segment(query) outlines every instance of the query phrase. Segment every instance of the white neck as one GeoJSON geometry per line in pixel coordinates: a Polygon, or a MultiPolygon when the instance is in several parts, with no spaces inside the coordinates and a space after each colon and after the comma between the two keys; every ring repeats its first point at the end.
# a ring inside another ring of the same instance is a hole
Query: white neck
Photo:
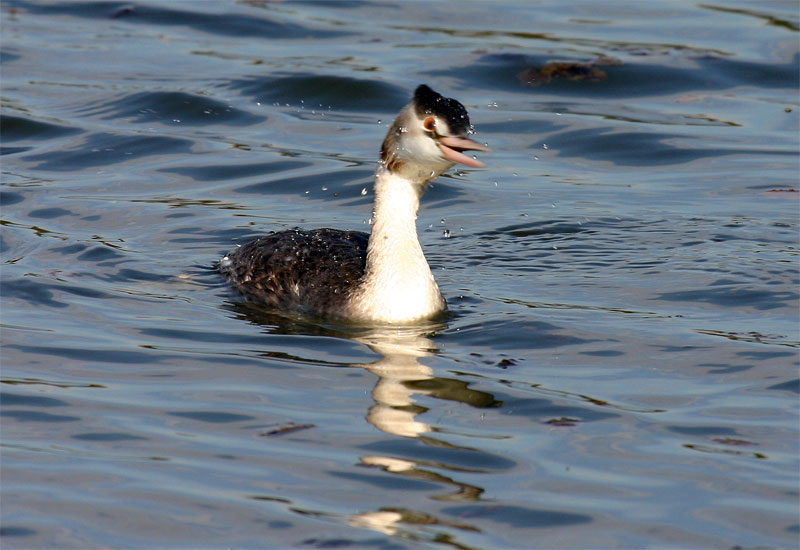
{"type": "Polygon", "coordinates": [[[351,302],[351,315],[356,318],[395,323],[413,321],[430,316],[444,309],[445,302],[434,279],[419,242],[416,229],[416,217],[425,182],[417,183],[396,174],[381,166],[376,175],[372,233],[369,240],[365,275],[351,302]]]}

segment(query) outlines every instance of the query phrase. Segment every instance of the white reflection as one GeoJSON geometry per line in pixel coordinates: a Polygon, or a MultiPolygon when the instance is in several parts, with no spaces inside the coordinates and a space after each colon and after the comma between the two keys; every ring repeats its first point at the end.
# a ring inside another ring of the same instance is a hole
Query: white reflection
{"type": "Polygon", "coordinates": [[[423,357],[431,356],[436,349],[432,341],[425,336],[425,328],[379,328],[353,338],[382,356],[377,362],[361,365],[377,376],[378,380],[371,393],[375,403],[368,411],[367,420],[377,428],[387,433],[407,437],[417,437],[421,434],[432,431],[429,424],[415,420],[416,415],[425,410],[414,405],[413,394],[426,394],[425,390],[409,389],[407,382],[433,379],[433,370],[418,361],[423,357]]]}

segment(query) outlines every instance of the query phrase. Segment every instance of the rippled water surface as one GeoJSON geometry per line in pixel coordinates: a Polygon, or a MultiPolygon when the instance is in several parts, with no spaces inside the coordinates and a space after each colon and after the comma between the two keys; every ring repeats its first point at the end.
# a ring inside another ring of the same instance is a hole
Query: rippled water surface
{"type": "Polygon", "coordinates": [[[2,546],[6,548],[794,548],[798,540],[798,7],[795,1],[655,2],[450,2],[52,2],[2,1],[2,546]],[[212,269],[217,258],[256,234],[295,226],[367,229],[376,151],[395,114],[421,81],[463,102],[492,154],[481,154],[487,168],[452,170],[427,191],[419,220],[422,243],[450,307],[450,316],[435,323],[400,329],[366,329],[283,316],[242,304],[212,269]]]}

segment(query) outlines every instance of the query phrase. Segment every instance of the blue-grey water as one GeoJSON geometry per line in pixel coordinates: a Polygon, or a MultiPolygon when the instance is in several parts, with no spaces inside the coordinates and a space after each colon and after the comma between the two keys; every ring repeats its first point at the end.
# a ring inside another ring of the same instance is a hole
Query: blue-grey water
{"type": "Polygon", "coordinates": [[[799,13],[795,0],[688,1],[372,2],[171,1],[95,2],[4,0],[0,3],[2,114],[2,548],[592,548],[778,549],[798,545],[798,227],[799,13]],[[424,196],[419,225],[423,247],[450,307],[449,317],[416,328],[366,329],[285,316],[241,303],[212,268],[224,253],[257,234],[293,227],[369,228],[372,173],[383,134],[416,85],[424,83],[463,102],[490,154],[480,154],[487,168],[450,170],[424,196]]]}

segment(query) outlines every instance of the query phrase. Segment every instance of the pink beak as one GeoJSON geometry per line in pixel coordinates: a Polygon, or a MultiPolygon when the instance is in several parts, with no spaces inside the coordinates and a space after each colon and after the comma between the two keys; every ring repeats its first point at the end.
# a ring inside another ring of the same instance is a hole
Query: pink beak
{"type": "Polygon", "coordinates": [[[441,137],[438,141],[439,147],[443,154],[444,158],[452,162],[474,167],[483,167],[483,163],[462,153],[463,150],[491,151],[488,147],[470,139],[454,137],[441,137]]]}

